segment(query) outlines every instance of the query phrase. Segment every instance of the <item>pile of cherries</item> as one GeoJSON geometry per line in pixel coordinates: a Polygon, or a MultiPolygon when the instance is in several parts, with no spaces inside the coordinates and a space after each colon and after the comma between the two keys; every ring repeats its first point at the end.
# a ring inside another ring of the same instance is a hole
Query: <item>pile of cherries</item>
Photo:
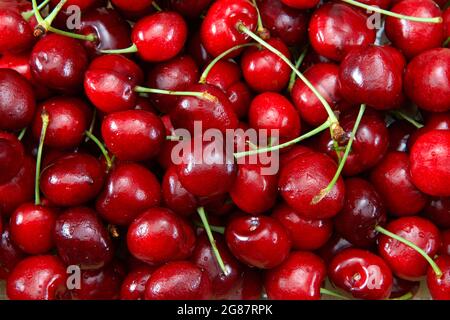
{"type": "Polygon", "coordinates": [[[433,299],[450,299],[450,48],[450,10],[448,0],[254,0],[47,0],[43,1],[1,0],[0,13],[0,280],[4,280],[8,299],[320,299],[331,295],[343,299],[413,299],[423,279],[433,299]],[[206,151],[213,142],[197,144],[176,135],[180,128],[194,134],[195,122],[201,121],[203,133],[210,128],[222,133],[234,130],[233,143],[241,149],[231,157],[220,150],[200,161],[197,151],[206,151]],[[254,145],[243,133],[247,129],[278,130],[280,139],[267,145],[254,145]],[[272,155],[279,151],[279,171],[263,174],[266,163],[246,160],[272,155]],[[174,150],[181,145],[194,147],[179,154],[182,161],[174,161],[174,150]]]}

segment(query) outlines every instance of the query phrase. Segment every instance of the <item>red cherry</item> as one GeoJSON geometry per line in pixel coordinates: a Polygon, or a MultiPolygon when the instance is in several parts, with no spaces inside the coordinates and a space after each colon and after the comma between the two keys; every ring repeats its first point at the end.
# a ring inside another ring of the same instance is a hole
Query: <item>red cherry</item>
{"type": "Polygon", "coordinates": [[[23,165],[24,159],[24,148],[22,144],[15,135],[11,134],[7,132],[0,132],[0,184],[6,183],[16,176],[20,170],[23,165]]]}
{"type": "Polygon", "coordinates": [[[296,144],[290,148],[285,152],[283,152],[280,156],[280,166],[281,168],[285,167],[288,163],[299,156],[300,156],[306,153],[313,152],[313,150],[307,147],[302,145],[296,144]]]}
{"type": "Polygon", "coordinates": [[[341,236],[336,233],[332,236],[332,237],[323,247],[319,249],[318,253],[323,260],[328,264],[329,264],[334,257],[340,252],[348,248],[354,247],[353,246],[353,245],[341,236]]]}
{"type": "Polygon", "coordinates": [[[388,151],[394,151],[407,152],[408,148],[408,144],[410,143],[410,138],[416,130],[417,128],[408,122],[404,121],[396,121],[388,127],[389,135],[389,146],[388,151]]]}
{"type": "Polygon", "coordinates": [[[436,198],[431,198],[427,204],[424,210],[426,216],[432,220],[435,224],[442,228],[450,228],[450,197],[440,197],[436,198]]]}
{"type": "Polygon", "coordinates": [[[136,18],[140,18],[147,15],[152,12],[152,6],[153,0],[136,0],[131,2],[127,0],[111,0],[111,4],[117,9],[121,12],[124,17],[132,19],[136,18]]]}
{"type": "Polygon", "coordinates": [[[127,240],[127,246],[131,253],[137,258],[149,264],[161,264],[166,262],[186,259],[192,254],[195,244],[195,235],[191,226],[184,220],[169,210],[164,208],[151,208],[143,213],[135,219],[128,229],[127,240]]]}
{"type": "Polygon", "coordinates": [[[212,294],[212,285],[207,273],[196,266],[193,263],[185,261],[181,261],[177,262],[171,262],[157,269],[150,277],[146,285],[145,294],[145,300],[202,300],[210,299],[212,294]]]}
{"type": "Polygon", "coordinates": [[[263,269],[270,269],[281,264],[288,256],[291,247],[291,243],[287,233],[281,224],[276,220],[270,217],[264,216],[255,217],[242,215],[234,218],[229,224],[226,229],[225,235],[228,246],[233,255],[241,261],[251,266],[263,269]]]}
{"type": "Polygon", "coordinates": [[[333,259],[328,267],[328,271],[330,279],[336,286],[343,289],[348,292],[354,297],[360,299],[380,300],[387,299],[390,295],[393,283],[393,278],[392,273],[387,264],[378,256],[368,251],[350,248],[338,253],[333,259]]]}
{"type": "Polygon", "coordinates": [[[450,229],[447,229],[441,233],[442,237],[442,246],[440,252],[442,254],[450,255],[450,229]]]}
{"type": "Polygon", "coordinates": [[[319,257],[312,253],[308,252],[297,251],[290,254],[283,264],[266,272],[264,281],[264,285],[269,299],[280,300],[320,300],[320,289],[326,277],[326,267],[323,261],[319,257]]]}
{"type": "Polygon", "coordinates": [[[6,294],[10,300],[54,300],[62,297],[66,290],[66,280],[67,276],[66,269],[62,262],[56,257],[48,255],[42,255],[40,256],[32,256],[24,259],[14,268],[9,277],[6,284],[6,294]]]}
{"type": "Polygon", "coordinates": [[[184,188],[180,181],[178,176],[176,166],[170,166],[165,173],[162,182],[162,195],[164,204],[170,209],[176,213],[181,215],[188,216],[196,212],[197,207],[199,207],[197,200],[193,195],[184,188]]]}
{"type": "Polygon", "coordinates": [[[290,7],[298,9],[310,9],[316,7],[319,2],[318,0],[281,0],[284,4],[290,7]]]}
{"type": "Polygon", "coordinates": [[[19,12],[10,8],[0,8],[0,52],[3,53],[8,51],[15,52],[19,52],[24,51],[28,49],[32,46],[34,41],[33,32],[31,25],[27,22],[19,12]]]}
{"type": "MultiPolygon", "coordinates": [[[[64,10],[73,5],[76,5],[80,10],[85,11],[97,5],[98,5],[99,2],[102,2],[102,0],[68,0],[64,6],[63,5],[64,10]]],[[[55,0],[50,0],[52,5],[56,5],[55,6],[61,1],[55,0]]]]}
{"type": "Polygon", "coordinates": [[[251,268],[247,268],[242,274],[240,282],[236,287],[234,291],[227,296],[222,299],[226,300],[257,300],[261,299],[262,283],[260,273],[257,269],[251,268]]]}
{"type": "Polygon", "coordinates": [[[417,139],[422,135],[433,130],[450,130],[450,115],[449,111],[444,113],[431,113],[427,118],[424,126],[414,131],[408,141],[409,147],[412,147],[417,139]]]}
{"type": "Polygon", "coordinates": [[[443,274],[441,277],[437,277],[433,269],[429,268],[427,275],[427,285],[430,292],[431,296],[434,300],[450,300],[450,256],[446,255],[441,255],[435,260],[440,269],[442,270],[443,274]]]}
{"type": "Polygon", "coordinates": [[[23,259],[25,255],[12,241],[9,226],[3,225],[3,230],[0,236],[0,279],[5,280],[10,273],[19,262],[23,259]]]}
{"type": "Polygon", "coordinates": [[[168,5],[174,10],[178,12],[187,18],[193,19],[198,18],[207,7],[211,4],[212,0],[169,0],[168,5]]]}
{"type": "Polygon", "coordinates": [[[145,287],[151,275],[154,271],[154,268],[145,266],[146,267],[140,267],[136,269],[129,272],[123,282],[121,286],[120,295],[120,300],[144,300],[145,287]]]}

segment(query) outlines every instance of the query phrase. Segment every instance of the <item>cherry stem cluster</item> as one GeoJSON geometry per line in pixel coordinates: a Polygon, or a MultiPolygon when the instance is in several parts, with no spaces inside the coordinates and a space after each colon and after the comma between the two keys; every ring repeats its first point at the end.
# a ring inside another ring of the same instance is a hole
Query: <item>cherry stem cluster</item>
{"type": "MultiPolygon", "coordinates": [[[[29,21],[35,14],[34,10],[29,10],[31,11],[24,12],[22,13],[22,17],[23,17],[25,21],[29,21]]],[[[38,7],[37,5],[37,10],[40,11],[45,7],[47,6],[50,1],[51,0],[44,0],[38,7]]]]}
{"type": "Polygon", "coordinates": [[[41,204],[40,193],[40,178],[42,158],[43,148],[45,138],[49,123],[49,115],[45,112],[41,113],[42,127],[39,142],[37,153],[36,167],[35,178],[35,202],[36,206],[41,204]]]}
{"type": "Polygon", "coordinates": [[[399,110],[394,110],[396,111],[392,111],[392,114],[401,119],[403,119],[410,123],[414,126],[419,129],[423,127],[424,127],[424,125],[418,122],[412,117],[399,110]]]}

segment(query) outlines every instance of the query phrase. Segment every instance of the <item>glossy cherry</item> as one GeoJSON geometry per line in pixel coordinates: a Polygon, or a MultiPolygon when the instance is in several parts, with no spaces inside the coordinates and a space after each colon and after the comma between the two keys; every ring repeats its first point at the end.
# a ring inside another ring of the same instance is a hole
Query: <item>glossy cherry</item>
{"type": "Polygon", "coordinates": [[[327,243],[318,250],[318,253],[323,260],[324,260],[328,265],[334,257],[340,252],[348,248],[350,248],[354,246],[344,238],[336,233],[335,233],[327,243]]]}
{"type": "Polygon", "coordinates": [[[424,210],[426,216],[432,220],[436,225],[442,228],[450,228],[450,197],[432,197],[428,202],[424,210]]]}
{"type": "Polygon", "coordinates": [[[440,252],[442,254],[450,255],[450,229],[448,229],[441,232],[442,244],[440,252]]]}
{"type": "Polygon", "coordinates": [[[428,288],[430,292],[431,296],[434,300],[450,300],[450,256],[445,254],[440,256],[435,260],[440,269],[442,270],[443,274],[441,277],[437,277],[432,268],[429,268],[426,279],[428,288]]]}
{"type": "Polygon", "coordinates": [[[7,132],[0,132],[0,184],[6,183],[16,176],[20,170],[23,165],[25,153],[24,148],[22,144],[15,135],[7,132]]]}
{"type": "Polygon", "coordinates": [[[417,128],[408,122],[404,121],[396,121],[388,127],[389,135],[389,146],[388,150],[391,151],[407,152],[409,141],[410,143],[410,138],[416,130],[417,128]]]}
{"type": "Polygon", "coordinates": [[[19,11],[15,10],[11,8],[0,8],[0,52],[3,53],[9,51],[17,53],[29,49],[33,44],[34,40],[32,27],[28,21],[26,21],[19,11]]]}
{"type": "Polygon", "coordinates": [[[121,286],[120,293],[120,300],[144,300],[145,287],[148,280],[153,272],[155,268],[150,267],[146,266],[141,266],[129,272],[125,278],[121,286]]]}
{"type": "Polygon", "coordinates": [[[314,0],[281,0],[284,4],[290,7],[298,9],[310,9],[315,7],[319,2],[320,1],[314,0]]]}
{"type": "Polygon", "coordinates": [[[141,18],[147,15],[153,11],[152,4],[153,0],[142,0],[130,2],[126,0],[111,0],[111,4],[122,13],[124,17],[133,19],[136,18],[141,18]]]}
{"type": "Polygon", "coordinates": [[[25,257],[25,253],[23,252],[13,243],[8,225],[3,225],[3,229],[0,238],[0,279],[6,280],[9,274],[20,261],[25,257]]]}
{"type": "Polygon", "coordinates": [[[198,18],[203,12],[211,4],[212,0],[168,0],[168,4],[170,8],[178,12],[187,18],[192,19],[198,18]]]}
{"type": "Polygon", "coordinates": [[[184,216],[188,216],[196,212],[197,207],[199,207],[196,197],[184,188],[178,176],[176,166],[172,166],[167,169],[163,178],[161,187],[162,191],[162,196],[164,205],[176,213],[184,216]]]}

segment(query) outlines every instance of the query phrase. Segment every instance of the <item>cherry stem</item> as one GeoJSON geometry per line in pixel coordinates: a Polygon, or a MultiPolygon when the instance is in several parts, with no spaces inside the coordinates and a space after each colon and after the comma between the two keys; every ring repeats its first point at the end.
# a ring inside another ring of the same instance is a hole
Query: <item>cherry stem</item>
{"type": "Polygon", "coordinates": [[[121,54],[134,53],[138,52],[138,49],[136,45],[134,44],[130,46],[131,47],[120,49],[115,49],[103,50],[99,51],[102,53],[109,54],[121,54]]]}
{"type": "MultiPolygon", "coordinates": [[[[95,126],[97,111],[97,109],[94,109],[93,114],[90,125],[88,131],[88,132],[92,134],[93,132],[93,130],[95,126]]],[[[85,141],[86,142],[88,142],[90,138],[88,137],[90,136],[86,136],[85,141]]]]}
{"type": "MultiPolygon", "coordinates": [[[[35,14],[36,13],[32,10],[25,12],[22,13],[22,17],[23,17],[25,21],[29,21],[35,14]]],[[[50,1],[51,0],[44,0],[38,7],[37,5],[37,10],[39,11],[43,9],[50,1]]]]}
{"type": "Polygon", "coordinates": [[[68,37],[75,39],[84,41],[88,41],[93,42],[97,40],[97,38],[95,34],[91,34],[85,35],[69,32],[49,26],[48,29],[48,31],[53,33],[68,37]]]}
{"type": "Polygon", "coordinates": [[[162,10],[160,6],[158,5],[156,1],[152,1],[152,5],[155,10],[159,12],[163,11],[162,10]]]}
{"type": "Polygon", "coordinates": [[[40,193],[40,177],[41,167],[43,148],[45,138],[47,130],[49,123],[49,115],[45,112],[44,111],[41,115],[42,122],[42,126],[37,154],[36,166],[35,179],[35,202],[36,206],[41,204],[40,193]]]}
{"type": "Polygon", "coordinates": [[[395,110],[397,111],[391,111],[393,112],[391,113],[399,118],[403,119],[415,126],[415,127],[419,129],[423,127],[424,127],[424,125],[416,121],[416,120],[402,112],[403,111],[395,110]]]}
{"type": "Polygon", "coordinates": [[[206,213],[203,207],[199,207],[197,210],[198,213],[202,222],[212,248],[213,252],[218,263],[221,269],[225,275],[228,275],[228,271],[224,263],[216,245],[216,243],[213,235],[207,218],[206,213]]]}
{"type": "Polygon", "coordinates": [[[246,156],[264,153],[273,151],[281,149],[295,144],[313,136],[325,130],[330,127],[330,121],[328,120],[318,127],[294,139],[284,143],[278,145],[252,150],[242,152],[234,153],[234,157],[237,159],[246,156]]]}
{"type": "MultiPolygon", "coordinates": [[[[306,55],[308,51],[308,46],[306,45],[302,51],[302,52],[296,62],[295,67],[298,70],[301,65],[303,62],[306,55]]],[[[297,77],[295,72],[293,71],[292,70],[288,87],[288,92],[291,92],[294,85],[297,77]]]]}
{"type": "MultiPolygon", "coordinates": [[[[317,90],[305,76],[298,70],[296,68],[289,59],[278,50],[269,44],[249,29],[240,21],[236,26],[239,31],[246,34],[276,55],[288,65],[295,73],[308,87],[316,96],[325,108],[331,121],[331,127],[339,127],[339,123],[337,118],[332,109],[328,103],[325,99],[317,90]]],[[[333,139],[340,140],[339,137],[333,137],[333,139]]]]}
{"type": "Polygon", "coordinates": [[[428,18],[418,17],[408,16],[400,14],[379,8],[379,7],[367,5],[353,0],[340,0],[342,1],[349,4],[362,8],[372,12],[375,12],[389,16],[400,19],[408,20],[416,22],[431,23],[442,23],[443,20],[442,17],[436,17],[428,18]]]}
{"type": "Polygon", "coordinates": [[[196,97],[210,101],[217,101],[216,97],[207,92],[185,91],[175,91],[159,89],[142,87],[140,86],[136,86],[134,90],[135,92],[142,93],[162,94],[166,95],[185,96],[191,96],[196,97]]]}
{"type": "Polygon", "coordinates": [[[107,231],[108,229],[109,233],[112,237],[113,238],[119,238],[120,236],[120,234],[117,226],[112,224],[110,224],[107,227],[107,231]]]}
{"type": "Polygon", "coordinates": [[[443,47],[447,47],[450,43],[450,37],[448,37],[443,44],[443,47]]]}
{"type": "Polygon", "coordinates": [[[326,295],[338,298],[344,300],[351,300],[347,297],[330,290],[324,288],[320,288],[320,292],[322,295],[326,295]]]}
{"type": "Polygon", "coordinates": [[[366,108],[366,104],[362,104],[361,106],[350,137],[348,142],[343,156],[340,162],[337,170],[332,180],[326,188],[321,190],[319,194],[314,197],[311,202],[313,204],[317,204],[332,190],[339,178],[346,162],[348,157],[360,123],[366,108]]]}
{"type": "MultiPolygon", "coordinates": [[[[225,227],[216,226],[210,225],[211,232],[212,231],[217,233],[224,234],[225,232],[225,227]]],[[[194,221],[194,225],[196,226],[204,229],[204,228],[203,224],[197,221],[194,221]]]]}
{"type": "Polygon", "coordinates": [[[252,0],[253,6],[255,7],[257,14],[257,32],[260,33],[265,33],[266,31],[266,29],[264,27],[260,13],[256,0],[252,0]]]}
{"type": "Polygon", "coordinates": [[[101,151],[106,161],[108,172],[110,168],[111,170],[112,165],[112,161],[110,157],[108,152],[102,142],[94,135],[90,132],[89,131],[85,131],[85,135],[89,137],[99,148],[101,151]]]}
{"type": "Polygon", "coordinates": [[[414,296],[415,295],[411,292],[409,292],[401,296],[396,298],[388,299],[386,300],[409,300],[413,298],[414,296]]]}
{"type": "Polygon", "coordinates": [[[176,136],[166,136],[166,140],[171,141],[181,141],[183,140],[182,137],[176,136]]]}
{"type": "Polygon", "coordinates": [[[42,19],[42,15],[41,17],[38,7],[35,13],[38,23],[38,24],[35,28],[34,32],[34,36],[37,37],[41,36],[47,32],[51,26],[51,25],[58,14],[61,10],[64,5],[66,4],[67,0],[61,0],[55,7],[49,15],[44,19],[42,19]],[[37,17],[40,16],[40,19],[37,17]]]}
{"type": "Polygon", "coordinates": [[[434,271],[437,277],[439,278],[442,276],[442,272],[438,266],[432,258],[422,249],[415,244],[394,233],[393,233],[382,227],[378,225],[375,228],[376,231],[387,236],[392,238],[408,246],[416,251],[425,258],[430,265],[434,271]]]}
{"type": "Polygon", "coordinates": [[[45,22],[43,18],[40,13],[39,8],[37,5],[37,4],[36,0],[32,0],[32,7],[33,13],[39,25],[45,24],[45,22]]]}
{"type": "Polygon", "coordinates": [[[246,44],[241,44],[233,47],[225,51],[213,59],[204,70],[200,78],[199,83],[204,84],[206,83],[207,77],[210,72],[212,69],[217,63],[219,61],[231,53],[242,48],[253,46],[257,45],[257,43],[250,43],[246,44]]]}
{"type": "Polygon", "coordinates": [[[27,131],[27,127],[26,127],[22,129],[19,134],[17,138],[21,141],[25,135],[27,131]]]}

